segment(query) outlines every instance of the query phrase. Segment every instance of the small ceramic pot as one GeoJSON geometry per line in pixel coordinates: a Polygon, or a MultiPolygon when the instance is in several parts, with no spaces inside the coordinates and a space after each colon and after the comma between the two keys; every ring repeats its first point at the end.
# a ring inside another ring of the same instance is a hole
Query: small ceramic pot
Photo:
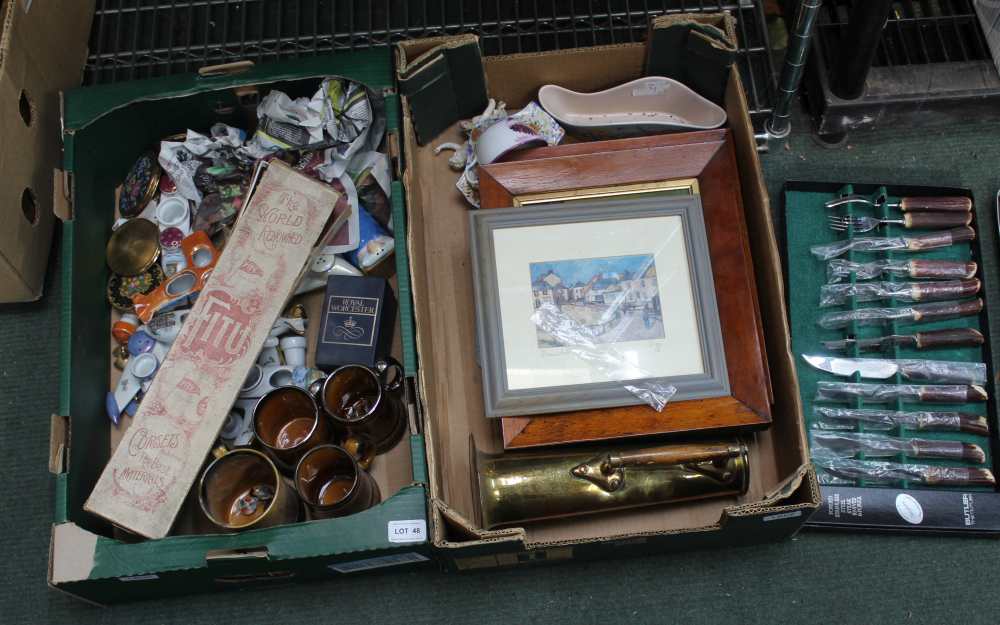
{"type": "Polygon", "coordinates": [[[258,357],[257,364],[259,367],[280,366],[280,357],[278,351],[279,339],[270,335],[264,342],[258,357]]]}
{"type": "Polygon", "coordinates": [[[139,322],[138,317],[131,313],[124,313],[121,318],[112,325],[112,334],[117,343],[121,345],[125,345],[130,337],[136,332],[139,326],[139,322]]]}
{"type": "Polygon", "coordinates": [[[284,357],[286,366],[305,366],[306,360],[306,351],[307,341],[305,337],[299,336],[288,336],[280,339],[280,347],[284,357]]]}
{"type": "Polygon", "coordinates": [[[177,228],[183,232],[188,231],[190,224],[190,212],[188,201],[184,198],[176,195],[162,196],[160,202],[157,204],[155,214],[161,230],[169,228],[177,228]]]}

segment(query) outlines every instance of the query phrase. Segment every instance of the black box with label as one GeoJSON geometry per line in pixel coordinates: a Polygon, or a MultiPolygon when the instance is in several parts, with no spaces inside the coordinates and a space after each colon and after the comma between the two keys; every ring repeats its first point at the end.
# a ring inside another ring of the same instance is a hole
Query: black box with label
{"type": "Polygon", "coordinates": [[[370,367],[390,353],[396,314],[396,302],[391,286],[385,278],[365,276],[335,276],[328,277],[324,302],[324,311],[316,349],[316,366],[328,372],[345,364],[362,364],[370,367]]]}

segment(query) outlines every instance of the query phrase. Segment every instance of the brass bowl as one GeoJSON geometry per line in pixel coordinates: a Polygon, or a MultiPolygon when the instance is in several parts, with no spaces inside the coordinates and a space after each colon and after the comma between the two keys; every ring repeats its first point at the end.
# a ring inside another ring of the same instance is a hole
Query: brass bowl
{"type": "Polygon", "coordinates": [[[142,273],[151,267],[158,258],[160,253],[159,240],[159,229],[153,222],[139,217],[125,222],[113,232],[107,244],[106,252],[108,265],[114,273],[124,276],[133,276],[142,273]]]}

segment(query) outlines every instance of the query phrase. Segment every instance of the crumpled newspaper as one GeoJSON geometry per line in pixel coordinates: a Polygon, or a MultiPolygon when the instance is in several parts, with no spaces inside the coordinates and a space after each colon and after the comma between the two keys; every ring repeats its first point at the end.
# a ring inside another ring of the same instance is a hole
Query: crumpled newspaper
{"type": "Polygon", "coordinates": [[[283,150],[314,145],[324,148],[324,158],[330,162],[320,169],[326,181],[338,178],[348,169],[351,159],[377,149],[382,140],[385,130],[384,101],[374,93],[359,83],[340,78],[326,78],[311,98],[302,97],[293,99],[286,94],[276,90],[267,94],[258,107],[258,129],[244,149],[254,158],[262,158],[283,150]]]}
{"type": "MultiPolygon", "coordinates": [[[[255,160],[271,158],[289,150],[298,150],[301,170],[330,184],[347,189],[347,197],[355,215],[365,206],[382,226],[391,228],[391,183],[389,158],[377,150],[385,135],[386,121],[383,97],[359,83],[342,78],[325,78],[312,97],[293,98],[281,91],[273,90],[263,98],[257,109],[258,129],[248,141],[244,131],[221,123],[212,126],[209,137],[188,129],[184,141],[162,141],[158,159],[162,168],[176,184],[178,193],[194,203],[196,219],[200,216],[202,225],[223,221],[238,207],[226,194],[241,172],[245,174],[255,160]],[[364,185],[356,192],[354,182],[364,185]]],[[[345,252],[359,245],[356,215],[336,243],[345,252]]]]}
{"type": "Polygon", "coordinates": [[[449,159],[449,164],[453,169],[463,171],[456,183],[456,187],[471,205],[479,209],[480,203],[479,197],[478,164],[475,151],[475,143],[485,130],[499,121],[508,120],[521,123],[530,128],[542,138],[550,146],[559,144],[565,135],[564,129],[546,112],[537,103],[533,101],[516,113],[507,115],[505,102],[490,99],[489,104],[482,114],[460,124],[469,137],[462,146],[451,143],[442,144],[435,149],[436,154],[448,148],[455,152],[449,159]]]}
{"type": "Polygon", "coordinates": [[[359,245],[357,213],[367,207],[381,225],[388,227],[391,210],[388,199],[391,195],[389,158],[378,150],[385,133],[386,123],[383,98],[359,83],[340,78],[326,78],[311,98],[290,99],[285,93],[271,91],[258,108],[259,128],[245,149],[259,158],[294,147],[306,147],[300,160],[300,169],[326,182],[345,189],[353,212],[348,228],[342,230],[337,241],[328,242],[342,252],[355,248],[359,245]],[[363,178],[370,179],[360,197],[354,185],[363,178]]]}
{"type": "Polygon", "coordinates": [[[161,141],[158,159],[160,166],[170,177],[176,185],[178,193],[183,197],[194,202],[196,207],[200,205],[203,195],[196,183],[196,175],[206,160],[228,160],[245,158],[239,154],[238,149],[242,147],[245,136],[245,131],[220,123],[211,126],[209,137],[189,129],[183,142],[161,141]]]}

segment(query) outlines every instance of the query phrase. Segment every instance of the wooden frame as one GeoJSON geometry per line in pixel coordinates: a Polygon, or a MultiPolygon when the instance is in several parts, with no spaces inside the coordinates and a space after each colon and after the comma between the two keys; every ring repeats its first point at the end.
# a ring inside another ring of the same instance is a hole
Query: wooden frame
{"type": "Polygon", "coordinates": [[[645,405],[571,412],[532,417],[504,417],[501,421],[502,438],[507,449],[640,436],[723,429],[766,427],[770,422],[771,389],[756,287],[732,139],[728,129],[536,148],[515,153],[509,161],[480,167],[480,196],[483,209],[513,206],[519,196],[691,178],[698,181],[712,260],[718,309],[723,330],[731,396],[673,402],[660,414],[645,405]]]}
{"type": "Polygon", "coordinates": [[[703,372],[656,379],[677,388],[673,400],[713,398],[730,395],[729,379],[714,285],[711,259],[699,196],[693,195],[673,198],[666,197],[631,200],[620,199],[575,202],[570,206],[534,206],[475,212],[470,215],[470,235],[477,319],[477,334],[483,378],[484,406],[487,416],[540,414],[641,404],[640,400],[618,381],[511,390],[508,386],[504,334],[506,330],[500,312],[494,233],[500,229],[546,226],[553,229],[581,223],[647,219],[653,217],[679,217],[683,234],[681,245],[689,267],[686,284],[693,292],[693,310],[698,338],[698,349],[704,368],[703,372]]]}

